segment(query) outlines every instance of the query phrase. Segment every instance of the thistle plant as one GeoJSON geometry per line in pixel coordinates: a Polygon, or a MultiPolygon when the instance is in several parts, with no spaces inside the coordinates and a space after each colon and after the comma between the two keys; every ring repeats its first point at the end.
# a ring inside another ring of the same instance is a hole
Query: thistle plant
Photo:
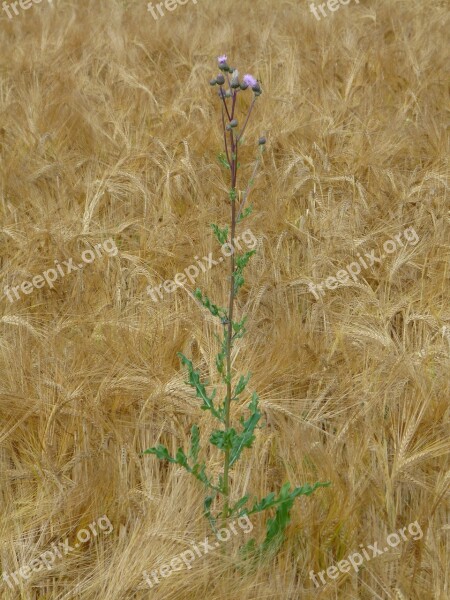
{"type": "Polygon", "coordinates": [[[319,482],[291,488],[289,481],[282,486],[278,494],[272,492],[259,501],[249,495],[234,499],[230,489],[230,472],[241,457],[244,449],[251,449],[262,417],[257,392],[252,392],[247,408],[248,414],[237,422],[232,416],[232,407],[247,391],[250,374],[236,376],[232,368],[232,353],[235,342],[246,334],[246,316],[236,319],[235,314],[236,299],[244,283],[244,271],[254,253],[254,248],[240,255],[235,252],[234,241],[238,225],[252,213],[252,206],[248,205],[248,198],[261,161],[266,142],[264,136],[258,139],[258,152],[251,177],[245,190],[238,190],[239,149],[256,102],[262,93],[260,82],[248,73],[240,81],[238,71],[228,65],[227,56],[223,55],[218,58],[219,74],[209,84],[216,88],[221,108],[221,118],[223,133],[223,153],[219,154],[219,161],[229,175],[230,182],[228,200],[230,207],[230,223],[222,227],[216,224],[210,225],[214,235],[220,245],[227,243],[231,251],[229,263],[229,285],[227,307],[214,304],[200,289],[195,289],[194,296],[217,320],[221,335],[216,337],[220,349],[216,357],[215,365],[226,392],[222,404],[216,401],[216,387],[210,392],[190,359],[178,352],[182,365],[187,368],[189,385],[195,390],[197,398],[202,402],[199,408],[209,412],[219,425],[210,435],[209,443],[219,449],[223,457],[223,469],[216,479],[208,474],[205,462],[199,459],[201,451],[200,430],[196,424],[192,425],[190,447],[187,453],[179,447],[175,456],[171,456],[167,448],[161,444],[146,450],[143,454],[153,454],[161,460],[179,465],[204,485],[207,494],[204,500],[204,513],[215,532],[219,521],[223,525],[232,517],[248,516],[270,510],[272,515],[267,521],[266,537],[258,548],[253,540],[246,546],[246,550],[261,554],[270,549],[276,551],[283,541],[295,498],[301,495],[310,495],[318,488],[330,484],[319,482]],[[241,128],[237,113],[238,103],[246,105],[246,98],[239,100],[240,96],[248,94],[247,89],[253,94],[241,128]]]}

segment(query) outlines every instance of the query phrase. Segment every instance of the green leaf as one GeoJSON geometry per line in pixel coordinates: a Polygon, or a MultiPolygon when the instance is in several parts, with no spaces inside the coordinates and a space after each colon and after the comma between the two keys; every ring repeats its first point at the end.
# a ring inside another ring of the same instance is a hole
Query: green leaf
{"type": "Polygon", "coordinates": [[[250,495],[246,495],[241,498],[234,506],[229,508],[229,515],[231,516],[235,513],[239,511],[248,501],[250,495]]]}
{"type": "Polygon", "coordinates": [[[253,210],[253,206],[251,205],[250,205],[244,209],[237,220],[237,223],[241,223],[240,222],[251,214],[253,210]]]}
{"type": "Polygon", "coordinates": [[[242,375],[241,376],[235,389],[233,395],[233,399],[236,399],[244,390],[249,380],[250,380],[251,374],[249,373],[246,377],[242,375]]]}
{"type": "Polygon", "coordinates": [[[210,410],[212,414],[222,422],[224,419],[220,411],[217,410],[214,405],[214,398],[216,393],[216,389],[214,389],[212,395],[208,396],[205,386],[201,381],[199,372],[195,370],[191,361],[185,356],[179,352],[177,354],[181,359],[182,364],[188,368],[189,381],[185,382],[196,390],[196,397],[204,401],[200,408],[203,410],[210,410]]]}
{"type": "Polygon", "coordinates": [[[210,443],[224,452],[230,449],[230,459],[229,466],[231,467],[239,458],[244,448],[251,448],[253,441],[255,440],[254,431],[261,416],[261,414],[258,409],[258,397],[255,392],[249,407],[251,412],[250,417],[245,421],[242,417],[241,422],[243,429],[241,433],[237,433],[233,427],[223,430],[217,430],[213,431],[210,437],[210,443]]]}
{"type": "Polygon", "coordinates": [[[199,430],[198,426],[194,424],[191,429],[191,447],[189,455],[189,458],[195,462],[197,462],[199,452],[200,448],[200,437],[199,430]]]}
{"type": "Polygon", "coordinates": [[[188,470],[190,469],[187,458],[182,448],[178,448],[177,451],[176,458],[176,462],[181,466],[182,466],[188,470]]]}
{"type": "Polygon", "coordinates": [[[226,158],[226,156],[224,153],[220,153],[217,158],[218,158],[219,163],[223,166],[228,169],[230,169],[230,166],[226,158]]]}
{"type": "Polygon", "coordinates": [[[208,309],[213,316],[220,317],[226,317],[226,310],[217,306],[211,302],[207,296],[203,296],[201,291],[198,287],[194,292],[194,297],[198,299],[204,307],[208,309]]]}
{"type": "Polygon", "coordinates": [[[236,190],[233,189],[229,191],[229,196],[231,201],[234,201],[236,199],[237,193],[236,195],[236,190]]]}
{"type": "Polygon", "coordinates": [[[188,460],[182,448],[177,449],[176,458],[172,457],[165,446],[160,444],[156,447],[149,448],[142,453],[145,454],[154,454],[161,460],[165,460],[171,463],[177,464],[183,467],[186,471],[194,476],[198,480],[211,489],[217,491],[221,491],[221,489],[213,485],[206,474],[206,467],[205,463],[197,463],[192,467],[189,465],[188,460]]]}
{"type": "MultiPolygon", "coordinates": [[[[190,471],[197,479],[206,485],[210,485],[210,482],[207,476],[205,471],[206,467],[205,463],[196,463],[192,468],[190,471]]],[[[213,487],[215,486],[211,486],[209,487],[213,487]]]]}
{"type": "Polygon", "coordinates": [[[228,233],[229,229],[227,225],[224,229],[219,228],[216,224],[211,224],[211,229],[212,227],[215,236],[219,243],[222,245],[226,243],[228,238],[228,233]]]}
{"type": "Polygon", "coordinates": [[[239,515],[249,515],[267,510],[271,508],[276,508],[274,516],[268,519],[266,526],[266,535],[264,541],[258,549],[254,544],[243,549],[247,558],[261,558],[266,551],[276,552],[284,540],[285,536],[285,532],[291,520],[291,512],[295,498],[300,495],[309,495],[318,488],[330,485],[329,482],[318,482],[311,486],[307,484],[301,487],[297,487],[290,491],[290,483],[286,482],[282,487],[277,498],[273,491],[260,501],[255,503],[252,509],[248,511],[247,509],[242,510],[239,515]]]}
{"type": "Polygon", "coordinates": [[[212,495],[210,496],[205,497],[204,502],[204,514],[208,519],[210,523],[213,530],[214,532],[216,529],[215,525],[216,521],[211,512],[211,506],[216,496],[212,495]]]}
{"type": "Polygon", "coordinates": [[[311,495],[314,491],[320,487],[328,487],[331,482],[317,482],[312,485],[306,484],[300,487],[296,487],[292,492],[289,492],[290,485],[288,481],[282,487],[278,497],[276,497],[274,491],[260,501],[255,503],[251,510],[245,513],[249,515],[257,513],[282,504],[301,495],[311,495]]]}
{"type": "Polygon", "coordinates": [[[161,460],[166,460],[173,463],[176,463],[177,461],[171,457],[168,450],[164,445],[160,444],[158,446],[149,448],[142,453],[145,454],[154,454],[158,458],[161,460]]]}
{"type": "Polygon", "coordinates": [[[245,335],[246,331],[245,327],[244,326],[247,319],[247,317],[245,317],[239,322],[232,322],[232,326],[234,333],[233,337],[236,338],[241,338],[245,335]]]}
{"type": "Polygon", "coordinates": [[[210,439],[210,443],[222,450],[225,451],[233,446],[234,441],[236,437],[236,432],[234,428],[230,428],[226,430],[214,430],[211,434],[210,439]]]}
{"type": "Polygon", "coordinates": [[[248,264],[249,260],[256,252],[254,249],[247,252],[240,256],[236,256],[236,264],[238,268],[238,269],[242,270],[248,264]]]}
{"type": "Polygon", "coordinates": [[[234,290],[236,294],[241,286],[242,287],[244,280],[242,273],[243,273],[243,269],[247,266],[249,260],[252,255],[255,254],[256,250],[251,250],[240,256],[236,256],[236,268],[233,275],[234,279],[234,290]]]}
{"type": "Polygon", "coordinates": [[[238,460],[244,448],[251,448],[252,444],[255,439],[254,432],[257,425],[261,417],[261,414],[258,409],[258,403],[259,399],[256,393],[254,392],[251,403],[248,405],[251,413],[249,418],[245,421],[241,418],[241,423],[243,427],[243,430],[241,434],[236,436],[233,441],[233,445],[230,454],[230,467],[238,460]]]}

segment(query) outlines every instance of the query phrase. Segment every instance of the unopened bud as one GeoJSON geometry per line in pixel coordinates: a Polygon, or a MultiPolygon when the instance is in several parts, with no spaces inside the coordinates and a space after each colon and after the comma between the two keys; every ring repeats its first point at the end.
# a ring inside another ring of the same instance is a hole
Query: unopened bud
{"type": "Polygon", "coordinates": [[[236,70],[234,70],[232,74],[231,81],[231,87],[234,89],[236,89],[240,87],[238,76],[238,71],[236,70]]]}
{"type": "Polygon", "coordinates": [[[260,137],[258,143],[260,145],[265,145],[266,143],[266,138],[264,137],[260,137]]]}
{"type": "Polygon", "coordinates": [[[215,86],[217,84],[217,80],[215,79],[211,79],[213,80],[209,80],[211,81],[209,82],[211,86],[215,86]]]}
{"type": "Polygon", "coordinates": [[[230,121],[230,127],[233,128],[237,127],[238,125],[238,120],[236,119],[234,119],[230,121]]]}
{"type": "Polygon", "coordinates": [[[223,74],[221,73],[216,77],[216,81],[219,85],[223,85],[225,82],[225,78],[223,74]]]}

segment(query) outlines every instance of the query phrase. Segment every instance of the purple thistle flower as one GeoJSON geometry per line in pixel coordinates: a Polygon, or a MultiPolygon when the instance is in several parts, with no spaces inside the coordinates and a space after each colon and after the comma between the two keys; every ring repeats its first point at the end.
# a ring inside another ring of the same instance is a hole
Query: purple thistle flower
{"type": "Polygon", "coordinates": [[[246,74],[243,78],[243,82],[250,87],[252,87],[252,88],[258,84],[257,80],[251,75],[250,74],[246,74]]]}
{"type": "Polygon", "coordinates": [[[225,54],[218,57],[218,62],[219,66],[223,65],[227,63],[227,54],[226,56],[225,54]]]}

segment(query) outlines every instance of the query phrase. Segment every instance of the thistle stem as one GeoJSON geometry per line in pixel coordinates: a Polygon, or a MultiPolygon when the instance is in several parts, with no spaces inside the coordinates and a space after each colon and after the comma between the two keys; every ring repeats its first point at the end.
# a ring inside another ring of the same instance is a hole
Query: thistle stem
{"type": "MultiPolygon", "coordinates": [[[[238,149],[237,142],[232,131],[231,134],[231,192],[230,196],[231,204],[231,237],[230,241],[233,251],[230,257],[230,281],[228,311],[227,337],[226,352],[226,373],[227,391],[225,401],[225,414],[224,425],[226,431],[230,426],[230,414],[232,395],[231,357],[233,338],[233,323],[235,292],[235,283],[234,279],[235,263],[234,250],[233,246],[236,228],[236,191],[237,175],[238,149]]],[[[223,479],[223,489],[224,501],[223,518],[225,523],[229,513],[229,480],[230,458],[230,450],[228,447],[225,452],[223,479]]],[[[232,113],[233,118],[236,99],[236,92],[233,97],[232,113]]]]}

